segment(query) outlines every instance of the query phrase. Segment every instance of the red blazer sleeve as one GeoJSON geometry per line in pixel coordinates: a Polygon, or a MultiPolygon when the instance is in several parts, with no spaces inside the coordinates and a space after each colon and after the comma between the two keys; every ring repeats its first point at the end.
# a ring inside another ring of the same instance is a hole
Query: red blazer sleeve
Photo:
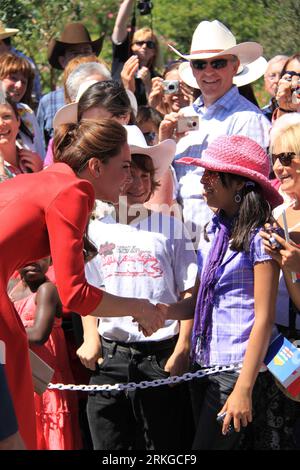
{"type": "Polygon", "coordinates": [[[82,315],[87,315],[95,309],[102,299],[103,292],[87,283],[85,276],[83,252],[83,237],[88,219],[90,213],[92,209],[94,200],[93,189],[89,182],[78,179],[67,185],[55,198],[46,210],[46,222],[57,287],[62,304],[67,308],[82,315]]]}

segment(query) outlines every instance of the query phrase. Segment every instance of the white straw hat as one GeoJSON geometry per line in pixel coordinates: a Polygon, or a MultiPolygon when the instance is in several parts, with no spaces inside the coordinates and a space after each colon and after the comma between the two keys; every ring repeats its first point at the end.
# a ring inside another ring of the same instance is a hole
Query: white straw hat
{"type": "MultiPolygon", "coordinates": [[[[246,65],[240,64],[237,74],[233,78],[233,84],[237,85],[238,87],[246,85],[255,81],[262,77],[266,71],[268,62],[264,57],[260,57],[254,61],[246,65]]],[[[193,88],[200,89],[195,78],[191,67],[190,62],[184,62],[180,64],[178,72],[181,80],[188,85],[193,88]]]]}
{"type": "Polygon", "coordinates": [[[155,178],[160,179],[168,169],[172,162],[174,158],[176,149],[176,144],[174,140],[170,139],[165,140],[157,145],[152,146],[148,146],[146,142],[145,138],[141,130],[137,126],[133,125],[125,125],[127,132],[127,141],[129,145],[131,154],[140,154],[149,156],[153,161],[154,166],[155,170],[155,178]]]}
{"type": "Polygon", "coordinates": [[[218,20],[212,21],[202,21],[197,27],[193,34],[190,53],[185,55],[181,53],[172,46],[168,45],[176,54],[187,60],[205,59],[215,57],[226,55],[232,55],[237,56],[242,64],[247,64],[252,62],[262,55],[263,49],[261,45],[255,42],[246,42],[239,44],[236,43],[236,39],[229,29],[218,20]]]}

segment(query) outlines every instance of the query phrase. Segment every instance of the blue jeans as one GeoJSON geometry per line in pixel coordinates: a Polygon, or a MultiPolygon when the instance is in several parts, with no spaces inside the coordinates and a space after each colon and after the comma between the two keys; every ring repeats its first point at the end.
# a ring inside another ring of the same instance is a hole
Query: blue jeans
{"type": "MultiPolygon", "coordinates": [[[[89,393],[87,412],[94,448],[100,450],[134,449],[153,450],[176,450],[190,448],[193,434],[193,424],[188,387],[185,383],[172,387],[166,385],[153,388],[149,388],[126,392],[120,391],[89,393]]],[[[97,369],[91,379],[90,384],[97,385],[133,382],[166,378],[170,374],[164,371],[164,367],[174,348],[177,341],[177,337],[168,340],[156,342],[126,343],[110,342],[102,338],[103,355],[104,361],[97,369]]]]}

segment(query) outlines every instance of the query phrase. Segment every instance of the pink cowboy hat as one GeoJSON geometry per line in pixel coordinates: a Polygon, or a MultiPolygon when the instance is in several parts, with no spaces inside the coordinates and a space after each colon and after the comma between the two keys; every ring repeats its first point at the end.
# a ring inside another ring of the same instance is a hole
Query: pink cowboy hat
{"type": "Polygon", "coordinates": [[[270,167],[270,162],[268,156],[262,147],[253,140],[245,136],[236,135],[230,136],[220,136],[211,143],[203,153],[202,158],[198,158],[184,157],[176,161],[176,163],[199,166],[212,171],[236,174],[243,176],[259,184],[266,198],[273,208],[281,204],[283,200],[279,193],[272,185],[269,179],[270,167]]]}

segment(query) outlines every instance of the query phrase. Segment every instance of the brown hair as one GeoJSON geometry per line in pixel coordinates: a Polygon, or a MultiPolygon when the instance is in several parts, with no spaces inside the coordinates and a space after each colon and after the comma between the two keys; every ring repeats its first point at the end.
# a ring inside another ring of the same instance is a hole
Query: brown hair
{"type": "Polygon", "coordinates": [[[32,97],[31,97],[33,85],[35,74],[30,63],[24,58],[12,53],[5,53],[0,56],[0,81],[12,74],[17,73],[22,73],[27,80],[27,85],[25,93],[22,98],[22,102],[32,107],[32,97]]]}
{"type": "Polygon", "coordinates": [[[137,153],[131,155],[132,161],[132,165],[133,163],[136,167],[145,172],[150,173],[151,187],[151,193],[149,196],[148,201],[152,195],[153,195],[155,191],[160,185],[160,183],[156,180],[155,179],[155,169],[152,158],[151,157],[143,154],[137,154],[137,153]]]}
{"type": "Polygon", "coordinates": [[[60,126],[55,130],[53,148],[54,162],[62,162],[67,164],[76,172],[83,168],[90,158],[98,158],[102,163],[106,163],[112,158],[119,154],[123,145],[127,142],[127,133],[124,127],[115,121],[107,119],[101,120],[84,120],[78,123],[66,124],[60,126]]]}
{"type": "Polygon", "coordinates": [[[294,60],[298,60],[296,61],[300,62],[300,53],[295,53],[295,54],[289,57],[286,61],[281,72],[281,78],[283,77],[287,70],[288,71],[289,71],[288,68],[289,63],[294,60]]]}

